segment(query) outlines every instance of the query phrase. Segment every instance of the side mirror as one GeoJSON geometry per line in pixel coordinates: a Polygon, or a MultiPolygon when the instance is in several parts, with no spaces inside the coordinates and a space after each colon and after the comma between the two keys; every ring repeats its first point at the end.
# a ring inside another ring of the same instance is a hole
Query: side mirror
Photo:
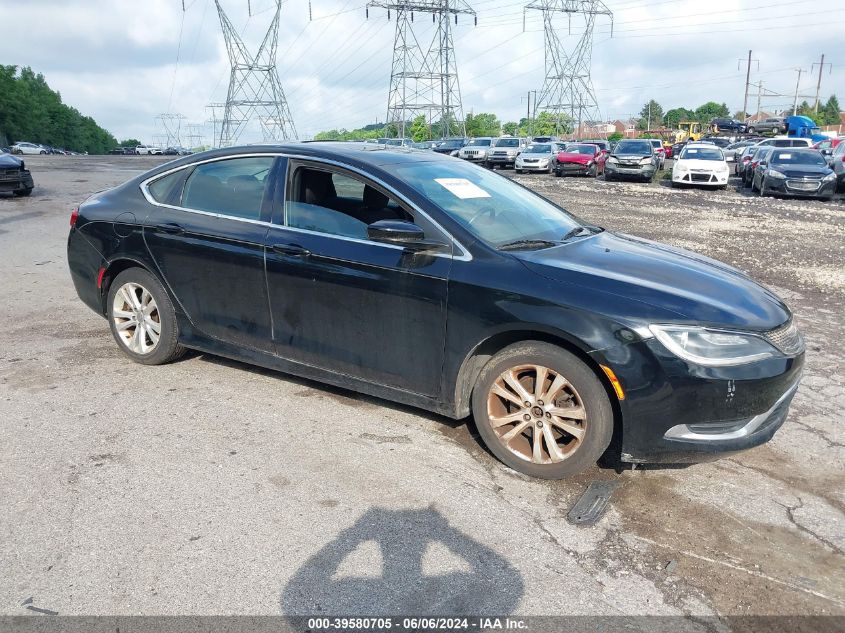
{"type": "Polygon", "coordinates": [[[380,220],[367,226],[368,239],[378,242],[398,245],[414,251],[436,250],[440,251],[448,249],[448,245],[441,242],[425,239],[425,234],[423,229],[412,222],[397,220],[380,220]]]}
{"type": "Polygon", "coordinates": [[[821,153],[826,156],[832,156],[833,152],[832,149],[828,148],[826,148],[821,150],[821,153]]]}

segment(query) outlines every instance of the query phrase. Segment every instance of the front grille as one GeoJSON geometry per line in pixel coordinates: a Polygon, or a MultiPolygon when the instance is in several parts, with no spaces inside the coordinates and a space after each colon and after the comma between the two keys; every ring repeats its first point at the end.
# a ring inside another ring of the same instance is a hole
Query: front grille
{"type": "Polygon", "coordinates": [[[818,189],[821,184],[819,180],[787,180],[786,185],[788,188],[803,191],[814,191],[818,189]]]}
{"type": "Polygon", "coordinates": [[[691,173],[690,178],[692,182],[710,182],[713,177],[712,174],[696,173],[691,173]]]}
{"type": "Polygon", "coordinates": [[[505,151],[497,151],[493,152],[493,155],[497,157],[505,157],[507,156],[507,152],[505,151]]]}
{"type": "Polygon", "coordinates": [[[785,324],[764,334],[764,338],[786,355],[796,355],[804,350],[804,342],[801,334],[791,319],[785,324]]]}
{"type": "Polygon", "coordinates": [[[0,170],[0,176],[11,177],[19,177],[22,172],[19,168],[11,168],[5,169],[0,170]]]}

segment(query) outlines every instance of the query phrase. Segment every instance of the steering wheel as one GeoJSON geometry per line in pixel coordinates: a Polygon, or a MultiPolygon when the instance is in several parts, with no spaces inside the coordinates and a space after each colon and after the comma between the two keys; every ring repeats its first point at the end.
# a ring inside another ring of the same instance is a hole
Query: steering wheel
{"type": "Polygon", "coordinates": [[[491,220],[496,217],[496,210],[493,206],[488,206],[481,209],[472,216],[467,222],[467,226],[472,226],[475,221],[479,219],[483,215],[489,215],[491,220]]]}

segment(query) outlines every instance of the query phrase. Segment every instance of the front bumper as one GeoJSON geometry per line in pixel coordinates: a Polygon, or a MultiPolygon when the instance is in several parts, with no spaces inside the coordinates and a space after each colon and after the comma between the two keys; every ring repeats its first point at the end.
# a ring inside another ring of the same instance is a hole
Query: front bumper
{"type": "Polygon", "coordinates": [[[547,161],[543,163],[525,163],[518,160],[515,164],[515,169],[526,171],[540,171],[547,172],[551,163],[547,161]]]}
{"type": "Polygon", "coordinates": [[[516,155],[512,156],[491,154],[487,157],[486,161],[492,165],[496,165],[513,166],[516,160],[516,155]]]}
{"type": "Polygon", "coordinates": [[[592,164],[589,165],[581,163],[564,162],[562,163],[559,162],[555,167],[555,171],[556,173],[576,175],[585,175],[589,174],[593,166],[592,164]]]}
{"type": "Polygon", "coordinates": [[[786,420],[789,406],[799,384],[804,364],[804,351],[793,357],[768,358],[754,363],[729,367],[704,367],[691,364],[675,356],[654,338],[593,353],[597,361],[612,368],[625,390],[626,398],[618,403],[623,422],[619,452],[623,462],[684,464],[711,460],[768,442],[786,420]]]}
{"type": "Polygon", "coordinates": [[[673,172],[672,181],[677,183],[690,185],[713,186],[722,186],[727,185],[729,177],[729,172],[673,172]]]}
{"type": "Polygon", "coordinates": [[[828,182],[810,181],[802,181],[791,179],[778,179],[766,178],[765,185],[766,192],[783,196],[816,198],[819,197],[830,197],[834,195],[836,191],[837,183],[836,179],[828,182]],[[807,183],[814,186],[810,189],[807,183]]]}
{"type": "Polygon", "coordinates": [[[0,192],[12,192],[23,191],[34,188],[34,182],[30,170],[0,169],[0,192]]]}
{"type": "Polygon", "coordinates": [[[645,165],[621,165],[617,163],[606,162],[605,167],[605,172],[613,176],[617,176],[647,179],[651,179],[657,171],[657,167],[653,164],[645,165]]]}
{"type": "Polygon", "coordinates": [[[459,152],[458,157],[464,160],[472,162],[484,162],[487,158],[487,151],[470,151],[468,152],[459,152]]]}

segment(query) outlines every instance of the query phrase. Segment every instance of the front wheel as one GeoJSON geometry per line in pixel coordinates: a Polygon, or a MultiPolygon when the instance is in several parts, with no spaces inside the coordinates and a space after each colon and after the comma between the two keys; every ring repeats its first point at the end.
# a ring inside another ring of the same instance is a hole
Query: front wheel
{"type": "Polygon", "coordinates": [[[34,188],[30,187],[24,189],[15,191],[14,194],[15,196],[24,197],[30,196],[34,188]]]}
{"type": "Polygon", "coordinates": [[[515,172],[518,174],[522,174],[524,170],[516,168],[518,169],[515,169],[515,172]]]}
{"type": "Polygon", "coordinates": [[[511,468],[527,475],[547,479],[559,479],[581,472],[594,464],[609,446],[613,430],[613,414],[607,392],[593,371],[574,355],[554,345],[534,340],[511,345],[495,355],[482,370],[474,387],[472,398],[473,413],[479,434],[494,455],[511,468]]]}
{"type": "Polygon", "coordinates": [[[749,128],[748,129],[748,133],[753,134],[757,131],[756,130],[755,127],[751,127],[749,128]]]}
{"type": "Polygon", "coordinates": [[[110,285],[107,300],[107,316],[113,336],[122,352],[132,360],[141,364],[156,365],[167,363],[179,358],[185,350],[178,342],[178,325],[173,305],[166,291],[157,278],[141,268],[130,268],[117,275],[110,285]]]}

